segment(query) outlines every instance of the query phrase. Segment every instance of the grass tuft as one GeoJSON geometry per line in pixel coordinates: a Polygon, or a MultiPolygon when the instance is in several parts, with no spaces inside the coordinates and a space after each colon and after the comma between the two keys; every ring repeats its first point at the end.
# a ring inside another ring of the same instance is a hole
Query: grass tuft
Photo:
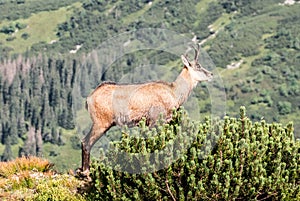
{"type": "Polygon", "coordinates": [[[26,171],[32,171],[32,170],[40,172],[46,172],[50,170],[53,166],[53,164],[48,161],[48,160],[36,157],[30,156],[32,157],[24,157],[18,158],[12,161],[6,162],[0,162],[0,177],[8,178],[9,177],[18,172],[26,171]]]}

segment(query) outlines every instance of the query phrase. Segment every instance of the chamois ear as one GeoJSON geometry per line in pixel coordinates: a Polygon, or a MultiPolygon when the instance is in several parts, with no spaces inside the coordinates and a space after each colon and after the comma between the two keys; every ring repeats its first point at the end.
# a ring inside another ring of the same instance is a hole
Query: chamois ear
{"type": "Polygon", "coordinates": [[[183,64],[187,67],[191,67],[191,66],[190,62],[189,62],[187,57],[183,55],[181,55],[181,57],[183,64]]]}

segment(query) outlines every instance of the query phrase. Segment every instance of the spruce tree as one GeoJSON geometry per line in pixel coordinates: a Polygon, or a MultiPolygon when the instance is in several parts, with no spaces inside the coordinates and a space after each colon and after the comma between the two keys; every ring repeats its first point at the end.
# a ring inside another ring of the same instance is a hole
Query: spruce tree
{"type": "Polygon", "coordinates": [[[5,148],[1,157],[1,161],[9,161],[13,159],[13,153],[12,155],[11,144],[9,135],[6,139],[5,144],[5,148]]]}

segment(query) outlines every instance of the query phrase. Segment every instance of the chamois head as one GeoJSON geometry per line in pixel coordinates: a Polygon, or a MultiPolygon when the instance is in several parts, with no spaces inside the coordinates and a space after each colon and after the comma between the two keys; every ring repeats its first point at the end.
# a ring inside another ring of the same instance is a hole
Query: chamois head
{"type": "Polygon", "coordinates": [[[195,81],[199,82],[206,81],[210,81],[213,77],[213,76],[212,72],[209,71],[202,67],[202,65],[198,62],[198,58],[200,51],[200,46],[198,43],[197,48],[193,47],[195,51],[195,56],[193,61],[189,61],[187,55],[182,55],[181,58],[183,63],[188,70],[191,76],[195,81]]]}

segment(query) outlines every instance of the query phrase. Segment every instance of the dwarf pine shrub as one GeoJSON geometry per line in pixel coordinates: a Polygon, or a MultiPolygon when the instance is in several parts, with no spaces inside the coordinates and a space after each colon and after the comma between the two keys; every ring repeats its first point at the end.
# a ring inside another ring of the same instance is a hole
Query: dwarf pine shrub
{"type": "Polygon", "coordinates": [[[142,121],[138,130],[139,136],[129,134],[126,128],[120,141],[113,143],[117,152],[110,152],[102,156],[101,160],[93,162],[91,169],[92,185],[86,197],[91,200],[300,200],[300,194],[300,152],[300,143],[294,139],[292,122],[284,126],[277,123],[268,124],[264,121],[252,123],[245,114],[245,107],[240,107],[240,118],[225,117],[221,120],[212,122],[208,119],[201,123],[191,121],[184,110],[174,111],[174,119],[168,124],[159,124],[156,128],[148,129],[142,121]],[[121,151],[132,154],[122,155],[116,153],[121,151]],[[160,150],[165,150],[168,154],[160,154],[160,150]],[[159,164],[169,164],[165,168],[159,164]],[[136,153],[143,157],[137,158],[136,153]],[[152,155],[148,153],[157,153],[152,155]]]}

